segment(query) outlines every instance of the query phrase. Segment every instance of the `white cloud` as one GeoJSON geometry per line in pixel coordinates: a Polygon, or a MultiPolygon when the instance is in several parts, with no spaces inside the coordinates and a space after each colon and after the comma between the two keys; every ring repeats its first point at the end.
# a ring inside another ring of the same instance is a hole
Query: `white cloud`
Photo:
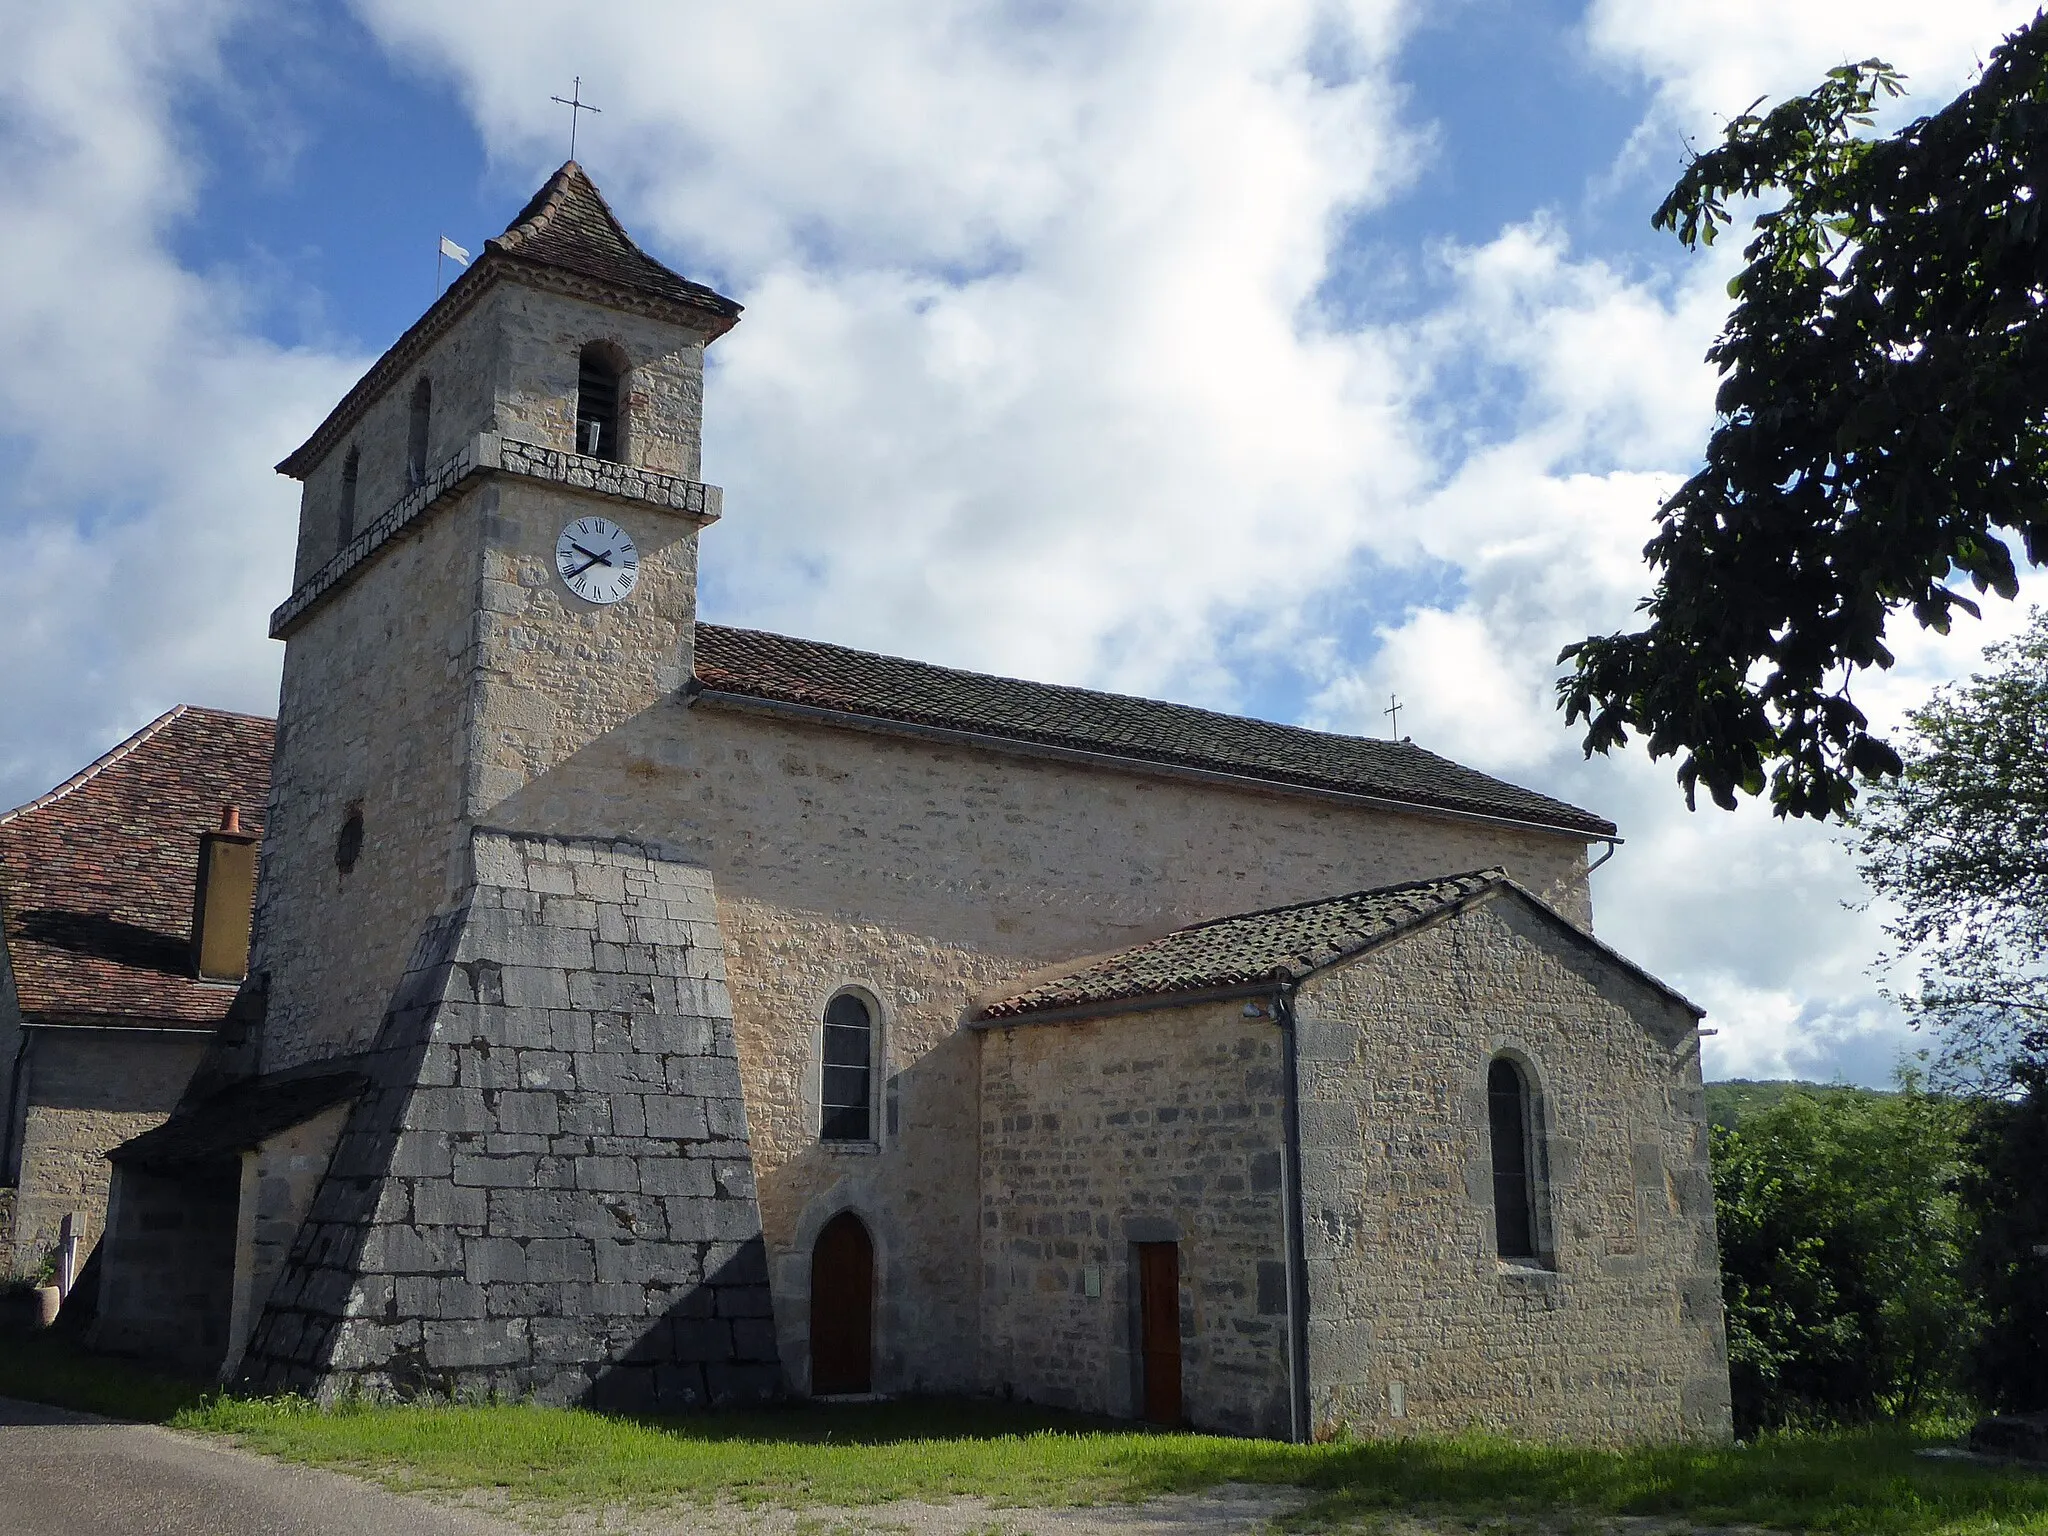
{"type": "MultiPolygon", "coordinates": [[[[1443,253],[1458,283],[1454,297],[1417,327],[1418,356],[1451,376],[1480,371],[1509,417],[1416,512],[1429,551],[1457,562],[1465,580],[1456,602],[1384,618],[1378,652],[1334,674],[1316,702],[1323,719],[1341,728],[1372,729],[1389,691],[1406,700],[1405,723],[1424,744],[1605,811],[1630,840],[1595,881],[1602,934],[1707,1005],[1720,1032],[1705,1047],[1714,1075],[1837,1075],[1882,1082],[1898,1052],[1921,1045],[1876,991],[1883,911],[1872,909],[1837,829],[1773,819],[1761,805],[1686,813],[1667,762],[1651,764],[1640,749],[1586,764],[1551,704],[1558,646],[1587,633],[1631,626],[1631,606],[1648,584],[1639,556],[1655,507],[1691,465],[1710,428],[1713,375],[1698,361],[1725,314],[1726,244],[1652,278],[1623,277],[1596,258],[1571,253],[1558,229],[1541,217],[1476,248],[1443,253]]],[[[1598,45],[1641,66],[1660,90],[1654,124],[1675,115],[1695,125],[1711,100],[1737,111],[1760,93],[1804,89],[1831,63],[1825,39],[1857,36],[1927,84],[1960,85],[1971,49],[2024,17],[2007,6],[1996,20],[1815,6],[1799,12],[1595,5],[1588,27],[1598,45]]],[[[1905,625],[1894,635],[1898,666],[1858,682],[1858,698],[1877,721],[1891,726],[1939,680],[1970,670],[1984,646],[2022,623],[2025,606],[1986,601],[1986,621],[1938,638],[1905,625]]]]}
{"type": "Polygon", "coordinates": [[[1306,581],[1398,532],[1402,505],[1426,471],[1399,406],[1405,385],[1382,338],[1329,332],[1313,314],[1337,221],[1403,184],[1412,157],[1386,73],[1394,7],[1269,4],[956,8],[884,3],[852,8],[619,7],[594,15],[523,4],[481,29],[461,4],[375,1],[367,12],[394,47],[450,70],[500,154],[538,162],[560,127],[538,104],[571,44],[605,110],[583,156],[658,242],[736,283],[749,315],[716,349],[707,407],[707,474],[727,482],[729,515],[705,550],[714,610],[1000,670],[1240,696],[1213,638],[1233,616],[1290,606],[1306,581]],[[1339,37],[1355,74],[1317,79],[1306,59],[1339,37]]]}
{"type": "Polygon", "coordinates": [[[1638,0],[1591,0],[1585,30],[1596,55],[1639,72],[1654,86],[1660,102],[1657,130],[1675,127],[1711,143],[1721,125],[1763,96],[1773,100],[1811,89],[1830,68],[1876,56],[1907,73],[1910,96],[1889,115],[1925,113],[1965,86],[2001,38],[2033,19],[2036,0],[1965,0],[1935,6],[1923,0],[1861,0],[1787,5],[1781,0],[1664,0],[1649,6],[1638,0]]]}
{"type": "MultiPolygon", "coordinates": [[[[604,116],[585,124],[583,157],[631,224],[661,253],[748,302],[745,322],[713,352],[706,471],[728,487],[728,515],[706,543],[715,613],[943,660],[1244,705],[1257,667],[1289,655],[1316,674],[1320,721],[1377,731],[1388,690],[1423,743],[1614,814],[1632,841],[1597,879],[1603,933],[1716,1010],[1710,1068],[1878,1074],[1897,1033],[1865,977],[1876,925],[1827,830],[1681,808],[1668,765],[1631,756],[1585,764],[1550,701],[1558,646],[1629,621],[1652,512],[1705,441],[1714,381],[1699,360],[1724,310],[1725,252],[1646,273],[1579,250],[1540,212],[1479,244],[1433,252],[1451,296],[1413,323],[1346,328],[1319,308],[1319,290],[1348,222],[1399,195],[1431,134],[1395,78],[1404,9],[1394,1],[1218,0],[1202,5],[669,4],[638,0],[578,11],[517,0],[480,12],[469,0],[360,0],[364,17],[397,59],[455,82],[510,192],[536,184],[561,151],[561,71],[576,68],[604,116]],[[1364,567],[1393,579],[1359,654],[1317,626],[1364,567]],[[1419,606],[1400,578],[1448,571],[1455,591],[1419,606]]],[[[292,492],[266,465],[347,386],[356,362],[281,351],[253,337],[234,290],[181,269],[165,236],[194,207],[200,172],[171,127],[179,84],[213,79],[224,32],[266,14],[225,0],[105,1],[59,11],[0,8],[0,76],[12,113],[0,133],[0,354],[33,362],[0,370],[16,472],[0,495],[1,782],[30,794],[157,709],[186,698],[264,708],[277,664],[261,622],[288,582],[292,492]]],[[[2013,7],[1623,5],[1597,0],[1585,25],[1596,56],[1646,77],[1658,104],[1632,153],[1674,126],[1698,135],[1760,93],[1803,89],[1829,64],[1879,51],[1912,73],[1924,109],[2023,11],[2013,7]]],[[[1906,643],[1899,672],[1868,695],[1895,712],[1982,640],[1906,643]]]]}
{"type": "Polygon", "coordinates": [[[103,4],[0,7],[0,93],[10,105],[0,135],[0,325],[0,415],[8,422],[0,511],[0,779],[9,804],[50,785],[162,709],[186,700],[254,710],[274,709],[278,649],[262,639],[265,614],[289,581],[295,498],[268,468],[276,444],[312,421],[349,376],[334,360],[287,354],[247,336],[234,290],[184,271],[165,248],[168,231],[201,194],[195,168],[176,146],[170,124],[173,93],[216,74],[218,42],[242,12],[226,0],[103,4]]]}

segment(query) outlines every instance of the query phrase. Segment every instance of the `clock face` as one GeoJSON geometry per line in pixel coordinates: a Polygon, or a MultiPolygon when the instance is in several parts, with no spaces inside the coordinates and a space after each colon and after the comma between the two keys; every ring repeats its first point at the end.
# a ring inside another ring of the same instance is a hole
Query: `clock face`
{"type": "Polygon", "coordinates": [[[638,582],[639,554],[629,535],[615,523],[600,517],[586,517],[565,526],[557,541],[556,566],[565,584],[576,596],[595,604],[612,604],[626,597],[638,582]]]}

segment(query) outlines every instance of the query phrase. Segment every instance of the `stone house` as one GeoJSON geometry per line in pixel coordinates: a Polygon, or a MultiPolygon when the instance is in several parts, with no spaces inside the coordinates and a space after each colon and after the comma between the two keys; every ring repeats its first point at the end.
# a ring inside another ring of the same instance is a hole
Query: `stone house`
{"type": "Polygon", "coordinates": [[[70,1218],[81,1260],[98,1239],[108,1197],[107,1151],[168,1117],[235,996],[246,966],[255,849],[268,796],[272,722],[188,705],[166,713],[49,793],[0,816],[0,1212],[0,1271],[30,1271],[46,1258],[70,1218]],[[209,868],[213,916],[198,896],[202,868],[209,868]],[[225,807],[235,807],[236,830],[221,831],[225,807]]]}
{"type": "Polygon", "coordinates": [[[1608,820],[1401,743],[1348,738],[1142,699],[995,677],[697,621],[697,544],[724,509],[698,468],[704,350],[738,320],[738,305],[655,264],[570,163],[279,467],[304,483],[295,589],[272,618],[286,655],[250,977],[177,1116],[118,1149],[97,1337],[110,1347],[185,1353],[253,1390],[510,1393],[639,1409],[876,1392],[980,1392],[1266,1435],[1487,1425],[1589,1441],[1728,1433],[1727,1387],[1694,1009],[1591,937],[1589,852],[1617,840],[1608,820]]]}

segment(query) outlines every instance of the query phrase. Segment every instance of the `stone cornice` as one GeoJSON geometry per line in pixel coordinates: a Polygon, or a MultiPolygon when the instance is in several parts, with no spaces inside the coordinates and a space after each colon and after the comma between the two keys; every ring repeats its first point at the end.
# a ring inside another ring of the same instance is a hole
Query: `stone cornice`
{"type": "Polygon", "coordinates": [[[480,476],[498,474],[528,478],[605,501],[635,505],[689,518],[701,525],[716,520],[722,513],[722,491],[717,487],[637,467],[503,439],[495,433],[483,433],[434,469],[422,483],[375,519],[305,581],[272,613],[269,635],[283,640],[332,593],[349,584],[378,551],[480,476]]]}

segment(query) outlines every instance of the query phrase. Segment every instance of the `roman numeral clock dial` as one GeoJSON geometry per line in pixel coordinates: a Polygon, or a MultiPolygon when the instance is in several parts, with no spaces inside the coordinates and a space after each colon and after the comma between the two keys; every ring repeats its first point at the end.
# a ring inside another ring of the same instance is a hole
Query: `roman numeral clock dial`
{"type": "Polygon", "coordinates": [[[578,597],[595,604],[614,604],[630,594],[638,579],[639,555],[631,537],[616,524],[604,518],[587,517],[566,525],[557,540],[557,569],[565,585],[578,597]]]}

